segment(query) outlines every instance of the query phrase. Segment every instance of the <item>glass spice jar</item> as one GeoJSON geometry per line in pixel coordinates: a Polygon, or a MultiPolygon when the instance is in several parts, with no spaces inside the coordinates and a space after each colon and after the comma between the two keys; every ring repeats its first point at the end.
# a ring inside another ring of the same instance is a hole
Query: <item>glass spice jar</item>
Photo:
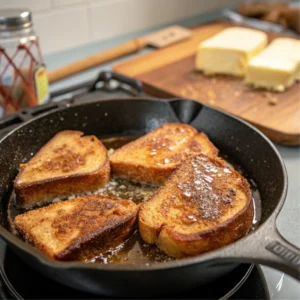
{"type": "Polygon", "coordinates": [[[32,24],[32,16],[30,11],[26,9],[0,9],[0,117],[20,109],[27,106],[33,106],[47,101],[49,97],[48,80],[46,71],[39,45],[39,41],[32,24]]]}

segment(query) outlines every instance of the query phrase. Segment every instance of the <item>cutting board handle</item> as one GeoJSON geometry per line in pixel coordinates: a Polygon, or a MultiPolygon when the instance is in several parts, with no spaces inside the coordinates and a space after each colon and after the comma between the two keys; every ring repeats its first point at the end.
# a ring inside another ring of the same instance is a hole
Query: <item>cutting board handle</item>
{"type": "Polygon", "coordinates": [[[142,38],[138,38],[124,43],[111,49],[106,50],[85,58],[76,62],[70,64],[55,70],[48,72],[48,78],[49,82],[54,82],[60,80],[88,69],[107,62],[129,54],[134,53],[140,50],[146,46],[147,42],[142,38]]]}

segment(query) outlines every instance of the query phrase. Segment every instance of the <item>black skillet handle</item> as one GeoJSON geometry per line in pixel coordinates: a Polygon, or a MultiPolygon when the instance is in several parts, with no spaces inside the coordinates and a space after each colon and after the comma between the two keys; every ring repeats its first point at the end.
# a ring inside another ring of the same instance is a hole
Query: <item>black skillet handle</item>
{"type": "Polygon", "coordinates": [[[284,239],[281,235],[276,226],[276,224],[274,221],[274,227],[271,228],[268,238],[261,238],[261,242],[263,243],[264,249],[262,253],[258,253],[260,257],[261,254],[265,255],[268,260],[268,265],[286,273],[296,279],[300,280],[300,249],[296,247],[284,239]]]}
{"type": "Polygon", "coordinates": [[[282,265],[283,269],[287,269],[288,268],[291,273],[290,275],[294,277],[299,280],[300,280],[300,249],[291,244],[284,239],[276,229],[277,233],[276,232],[277,237],[272,241],[268,243],[265,247],[266,250],[280,258],[285,262],[283,266],[282,265]]]}
{"type": "Polygon", "coordinates": [[[249,262],[257,264],[262,264],[279,270],[293,277],[298,280],[300,280],[300,249],[291,244],[284,239],[276,229],[275,216],[270,218],[265,224],[261,225],[260,229],[248,236],[247,236],[235,244],[224,249],[225,251],[223,258],[225,260],[243,262],[249,262]]]}

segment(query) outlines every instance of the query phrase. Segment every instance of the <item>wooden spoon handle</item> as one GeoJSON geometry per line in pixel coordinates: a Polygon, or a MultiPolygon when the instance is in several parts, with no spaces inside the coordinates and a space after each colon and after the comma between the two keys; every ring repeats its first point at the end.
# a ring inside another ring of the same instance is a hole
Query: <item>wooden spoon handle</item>
{"type": "Polygon", "coordinates": [[[85,58],[76,62],[70,64],[55,70],[48,72],[48,78],[49,82],[54,82],[70,76],[76,74],[85,70],[96,66],[103,63],[110,61],[129,54],[134,53],[147,46],[147,44],[145,40],[141,38],[138,38],[124,43],[111,49],[106,50],[85,58]]]}

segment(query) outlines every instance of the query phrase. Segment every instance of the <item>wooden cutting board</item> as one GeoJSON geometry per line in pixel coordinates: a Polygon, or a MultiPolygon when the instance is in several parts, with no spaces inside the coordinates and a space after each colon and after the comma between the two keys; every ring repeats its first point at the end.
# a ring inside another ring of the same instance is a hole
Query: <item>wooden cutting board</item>
{"type": "MultiPolygon", "coordinates": [[[[169,47],[148,53],[114,66],[113,68],[116,72],[139,79],[144,83],[145,91],[150,94],[158,97],[167,98],[174,96],[178,96],[199,101],[214,108],[220,109],[242,118],[253,124],[260,129],[275,142],[287,145],[300,145],[300,82],[295,84],[292,88],[282,93],[267,92],[262,90],[256,90],[244,84],[243,79],[236,78],[229,76],[220,76],[206,77],[199,72],[194,71],[194,62],[196,50],[199,43],[220,31],[233,25],[223,22],[216,22],[203,25],[193,29],[193,37],[190,39],[169,47]]],[[[270,41],[282,35],[274,33],[267,33],[270,41]]]]}

